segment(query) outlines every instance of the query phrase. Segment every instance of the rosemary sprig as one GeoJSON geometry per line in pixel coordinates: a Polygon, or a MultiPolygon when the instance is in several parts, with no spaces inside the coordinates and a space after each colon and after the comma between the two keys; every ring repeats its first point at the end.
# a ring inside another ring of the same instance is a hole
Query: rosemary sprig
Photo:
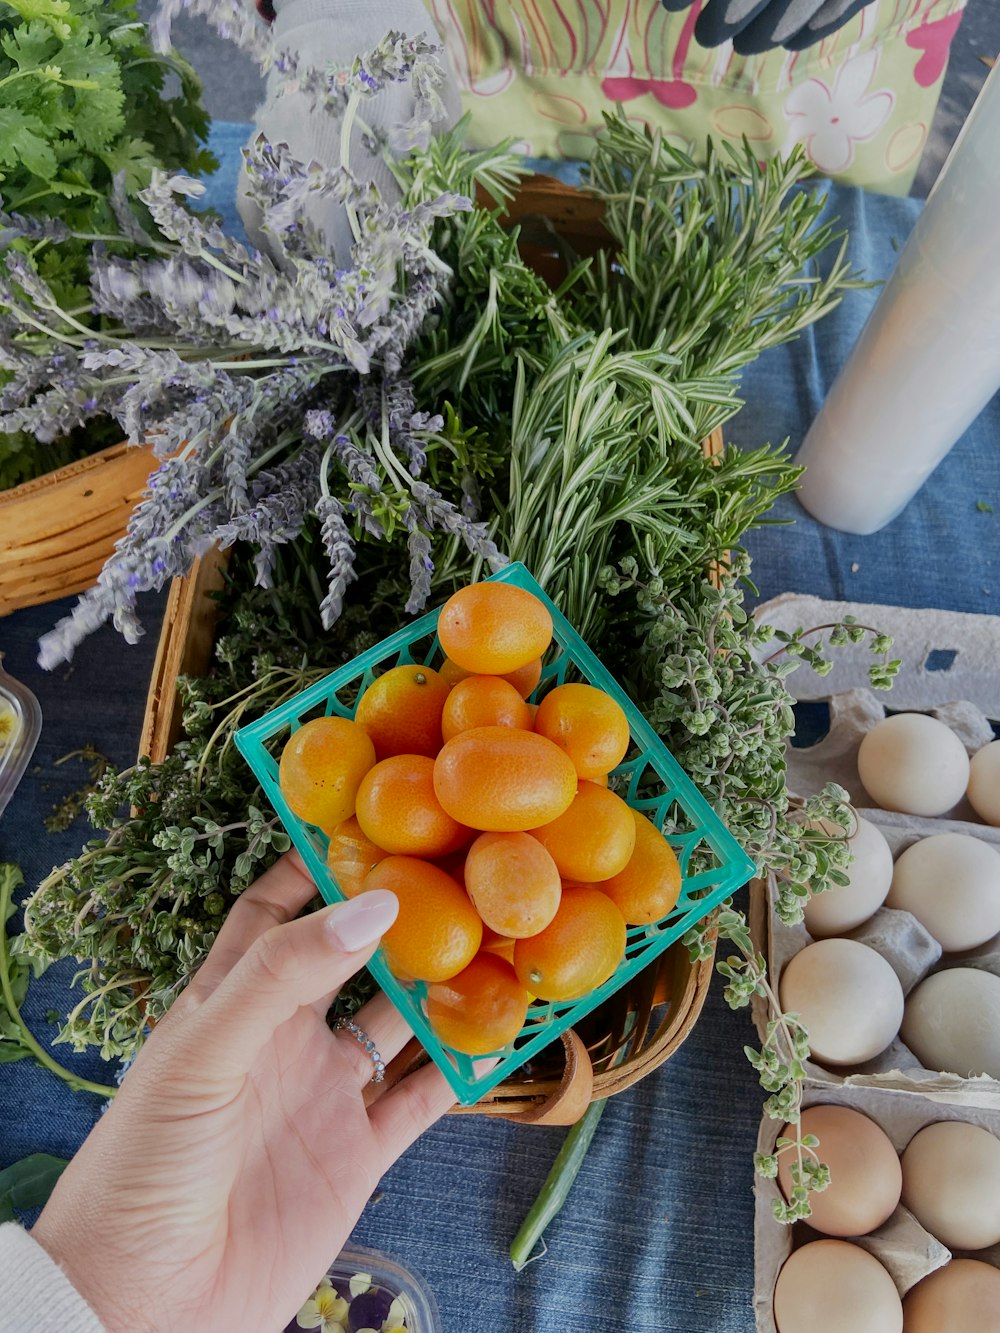
{"type": "MultiPolygon", "coordinates": [[[[618,116],[608,116],[589,168],[589,186],[605,201],[605,224],[617,245],[599,254],[574,291],[575,301],[591,320],[595,309],[603,327],[626,331],[630,346],[649,347],[662,338],[665,350],[679,357],[686,373],[732,376],[768,348],[790,340],[837,305],[845,289],[864,285],[845,259],[846,237],[830,222],[822,222],[825,194],[797,188],[813,171],[801,151],[760,163],[750,145],[707,145],[703,163],[618,116]],[[825,252],[833,252],[823,272],[816,263],[825,252]]],[[[712,429],[699,419],[702,435],[712,429]]]]}

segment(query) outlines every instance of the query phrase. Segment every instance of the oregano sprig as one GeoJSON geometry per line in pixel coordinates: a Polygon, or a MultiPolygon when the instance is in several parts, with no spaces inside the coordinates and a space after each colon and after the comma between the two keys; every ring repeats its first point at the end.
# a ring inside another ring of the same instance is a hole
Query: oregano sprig
{"type": "MultiPolygon", "coordinates": [[[[643,572],[634,555],[600,571],[600,587],[620,604],[614,617],[629,651],[619,659],[633,662],[632,688],[654,726],[768,880],[775,911],[785,924],[800,923],[808,896],[846,882],[855,817],[845,790],[833,783],[806,800],[791,797],[785,783],[785,751],[794,730],[793,700],[784,681],[801,662],[824,671],[830,662],[826,649],[867,640],[875,658],[868,677],[876,688],[888,688],[900,664],[888,658],[892,638],[851,619],[833,625],[776,633],[770,625],[755,625],[742,605],[750,574],[749,557],[738,552],[719,588],[701,580],[675,595],[656,568],[643,572]],[[777,637],[782,647],[768,656],[762,650],[777,637]]],[[[716,937],[736,950],[718,957],[717,970],[726,979],[725,998],[733,1009],[745,1008],[756,995],[764,1000],[769,1016],[761,1049],[743,1048],[766,1093],[765,1114],[789,1123],[799,1120],[809,1036],[797,1015],[784,1013],[768,978],[766,960],[755,947],[745,915],[729,902],[684,937],[693,961],[712,956],[716,937]]],[[[775,1209],[782,1222],[809,1215],[808,1194],[824,1177],[800,1157],[792,1201],[775,1209]]]]}

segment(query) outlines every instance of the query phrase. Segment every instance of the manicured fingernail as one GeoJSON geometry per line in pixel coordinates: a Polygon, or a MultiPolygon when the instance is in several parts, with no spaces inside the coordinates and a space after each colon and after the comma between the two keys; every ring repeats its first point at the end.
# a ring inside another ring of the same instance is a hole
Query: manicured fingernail
{"type": "Polygon", "coordinates": [[[336,944],[346,952],[359,951],[379,939],[393,924],[398,914],[399,904],[396,895],[389,891],[379,889],[369,891],[336,907],[329,916],[327,926],[336,944]]]}

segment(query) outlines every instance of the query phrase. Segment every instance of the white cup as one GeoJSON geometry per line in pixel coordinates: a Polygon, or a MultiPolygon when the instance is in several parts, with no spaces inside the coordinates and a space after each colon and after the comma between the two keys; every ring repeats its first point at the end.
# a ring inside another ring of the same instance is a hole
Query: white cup
{"type": "Polygon", "coordinates": [[[1000,387],[1000,73],[995,69],[990,74],[946,162],[909,239],[858,340],[807,435],[796,460],[807,468],[798,495],[805,508],[825,524],[849,532],[868,535],[896,517],[1000,387]]]}

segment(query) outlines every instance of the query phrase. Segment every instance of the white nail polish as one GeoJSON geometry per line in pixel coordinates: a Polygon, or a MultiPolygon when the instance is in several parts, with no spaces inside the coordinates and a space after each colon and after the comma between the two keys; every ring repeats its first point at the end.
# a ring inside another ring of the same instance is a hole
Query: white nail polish
{"type": "Polygon", "coordinates": [[[356,952],[379,940],[395,921],[399,910],[398,900],[394,894],[386,890],[372,890],[337,906],[328,917],[327,926],[338,947],[347,952],[356,952]]]}

